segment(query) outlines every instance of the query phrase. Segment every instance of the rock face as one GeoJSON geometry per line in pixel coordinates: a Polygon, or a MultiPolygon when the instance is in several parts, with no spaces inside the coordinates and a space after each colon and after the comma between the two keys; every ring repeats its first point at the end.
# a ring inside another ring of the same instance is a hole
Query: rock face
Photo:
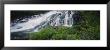
{"type": "Polygon", "coordinates": [[[57,13],[53,16],[54,17],[50,19],[50,25],[53,26],[59,26],[60,25],[64,26],[71,27],[73,23],[73,16],[74,12],[72,11],[61,11],[61,13],[57,13]]]}
{"type": "Polygon", "coordinates": [[[12,34],[14,32],[37,32],[41,29],[49,25],[52,26],[62,26],[71,27],[74,23],[74,15],[76,11],[68,10],[56,10],[58,11],[54,10],[56,11],[50,11],[44,14],[34,15],[28,18],[24,18],[23,20],[17,21],[20,19],[14,20],[18,22],[12,23],[11,24],[11,30],[12,34]]]}

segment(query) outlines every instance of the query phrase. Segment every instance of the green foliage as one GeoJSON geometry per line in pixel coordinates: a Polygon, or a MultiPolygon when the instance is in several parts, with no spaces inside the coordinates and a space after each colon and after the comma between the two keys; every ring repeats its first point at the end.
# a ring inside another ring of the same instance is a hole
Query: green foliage
{"type": "Polygon", "coordinates": [[[100,38],[100,13],[97,11],[80,11],[80,16],[82,16],[82,20],[78,23],[80,24],[75,24],[71,27],[57,26],[51,27],[53,26],[49,26],[45,28],[44,28],[38,32],[30,33],[30,39],[35,40],[99,40],[100,38]]]}
{"type": "Polygon", "coordinates": [[[56,32],[52,29],[54,28],[48,27],[50,28],[45,28],[43,29],[39,32],[30,33],[30,39],[33,39],[42,40],[40,39],[45,40],[49,39],[52,35],[53,34],[56,32]]]}
{"type": "Polygon", "coordinates": [[[68,35],[64,34],[54,34],[52,37],[53,40],[62,40],[66,39],[66,36],[68,35]]]}

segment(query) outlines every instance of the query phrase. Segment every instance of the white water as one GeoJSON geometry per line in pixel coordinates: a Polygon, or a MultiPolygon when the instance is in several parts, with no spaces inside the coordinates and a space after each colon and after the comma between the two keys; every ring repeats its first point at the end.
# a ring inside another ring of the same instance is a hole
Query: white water
{"type": "MultiPolygon", "coordinates": [[[[48,24],[50,24],[52,26],[59,26],[60,25],[70,27],[72,26],[73,22],[72,16],[74,13],[72,10],[70,15],[69,13],[68,15],[68,11],[51,11],[44,14],[40,15],[33,15],[36,17],[30,18],[29,17],[27,21],[26,19],[28,18],[26,18],[20,21],[25,21],[22,23],[16,23],[16,25],[12,26],[11,27],[11,32],[15,32],[24,31],[28,31],[28,30],[32,32],[38,32],[39,30],[40,29],[47,25],[48,24]],[[60,20],[60,17],[64,17],[65,18],[61,20],[64,20],[64,22],[62,25],[60,22],[61,18],[60,20]],[[68,23],[68,21],[69,21],[69,22],[68,23]],[[69,23],[71,24],[68,24],[69,23]]],[[[19,19],[18,18],[18,20],[19,20],[19,19]]],[[[12,22],[12,24],[13,24],[13,23],[12,22]]]]}

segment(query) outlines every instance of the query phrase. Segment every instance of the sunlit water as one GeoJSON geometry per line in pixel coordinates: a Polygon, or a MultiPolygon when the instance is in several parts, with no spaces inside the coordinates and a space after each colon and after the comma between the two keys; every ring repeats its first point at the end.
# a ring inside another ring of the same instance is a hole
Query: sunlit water
{"type": "Polygon", "coordinates": [[[74,11],[69,11],[71,12],[67,11],[51,11],[44,14],[38,15],[32,15],[36,17],[29,18],[25,18],[19,22],[18,23],[14,23],[14,25],[13,24],[13,23],[10,24],[14,26],[12,26],[11,27],[11,32],[17,32],[21,31],[25,31],[29,32],[27,31],[32,32],[37,32],[42,28],[46,26],[48,24],[52,26],[57,26],[61,25],[64,26],[71,27],[73,23],[72,15],[74,14],[74,11]]]}

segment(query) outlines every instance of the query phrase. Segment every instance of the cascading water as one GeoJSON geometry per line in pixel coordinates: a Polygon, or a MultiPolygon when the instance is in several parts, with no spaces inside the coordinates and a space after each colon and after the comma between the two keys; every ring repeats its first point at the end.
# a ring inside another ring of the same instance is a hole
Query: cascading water
{"type": "MultiPolygon", "coordinates": [[[[76,13],[74,11],[68,10],[61,10],[57,11],[51,11],[44,13],[46,14],[34,15],[30,17],[32,18],[23,18],[25,19],[18,21],[20,22],[12,23],[11,24],[11,33],[17,34],[13,32],[22,32],[26,33],[29,32],[27,33],[32,32],[37,32],[48,25],[48,24],[52,26],[58,26],[63,25],[61,26],[71,27],[74,22],[73,23],[74,19],[73,21],[73,15],[76,13]]],[[[18,18],[17,20],[19,20],[18,18]]]]}

